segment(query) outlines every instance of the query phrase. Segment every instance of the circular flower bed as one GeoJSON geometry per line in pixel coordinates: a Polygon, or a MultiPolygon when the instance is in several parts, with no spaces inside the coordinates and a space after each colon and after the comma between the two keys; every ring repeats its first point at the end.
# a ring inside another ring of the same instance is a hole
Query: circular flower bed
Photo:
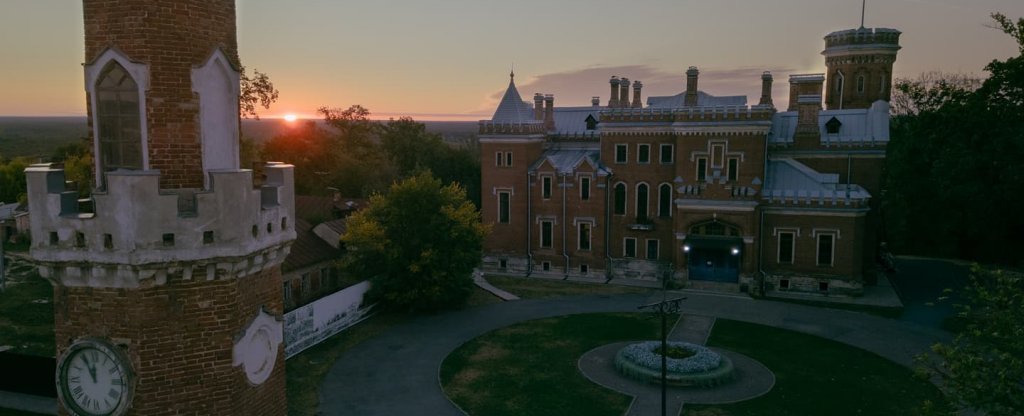
{"type": "MultiPolygon", "coordinates": [[[[734,369],[732,363],[728,358],[700,345],[682,342],[668,342],[670,355],[667,360],[667,380],[670,385],[709,387],[723,384],[732,380],[734,369]],[[672,358],[672,350],[683,350],[693,353],[686,358],[672,358]]],[[[661,382],[662,355],[658,353],[661,349],[661,341],[647,341],[628,345],[616,354],[615,364],[620,373],[638,380],[652,382],[661,382]]]]}

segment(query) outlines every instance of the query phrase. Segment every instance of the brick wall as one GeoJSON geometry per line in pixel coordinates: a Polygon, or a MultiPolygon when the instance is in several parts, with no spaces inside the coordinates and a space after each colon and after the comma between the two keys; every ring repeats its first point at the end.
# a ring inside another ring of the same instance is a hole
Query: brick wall
{"type": "Polygon", "coordinates": [[[861,280],[863,270],[861,261],[863,250],[862,242],[864,225],[864,216],[841,216],[807,214],[799,215],[767,212],[765,216],[763,235],[764,253],[763,267],[766,272],[773,274],[788,274],[837,277],[850,280],[861,280]],[[838,230],[838,235],[834,242],[834,263],[830,266],[817,266],[817,239],[812,236],[814,229],[825,230],[838,230]],[[778,237],[776,232],[780,229],[798,229],[800,234],[796,236],[793,264],[779,264],[778,259],[778,237]]]}
{"type": "Polygon", "coordinates": [[[485,253],[525,254],[527,226],[527,175],[528,167],[539,158],[542,152],[542,141],[526,142],[509,143],[481,141],[480,146],[482,171],[481,176],[481,214],[483,223],[492,225],[491,233],[485,238],[484,247],[485,253]],[[510,202],[510,220],[508,224],[498,224],[498,195],[495,188],[511,191],[510,202]],[[496,166],[496,152],[513,152],[513,166],[496,166]]]}
{"type": "Polygon", "coordinates": [[[273,372],[269,379],[258,387],[250,386],[241,367],[232,366],[232,351],[235,341],[262,307],[270,314],[279,316],[283,313],[281,301],[281,274],[277,267],[258,274],[231,280],[193,280],[169,279],[166,285],[137,289],[107,289],[56,286],[55,291],[55,332],[58,355],[81,336],[102,337],[120,345],[131,361],[135,373],[134,396],[129,413],[134,415],[285,414],[284,345],[279,349],[273,372]]]}
{"type": "Polygon", "coordinates": [[[193,66],[201,64],[219,46],[234,64],[238,65],[234,0],[83,0],[85,39],[85,61],[89,63],[109,47],[117,48],[133,60],[149,65],[150,77],[146,101],[149,142],[149,158],[151,168],[161,170],[161,188],[197,188],[203,186],[201,146],[199,134],[199,98],[192,93],[191,74],[193,66]]]}

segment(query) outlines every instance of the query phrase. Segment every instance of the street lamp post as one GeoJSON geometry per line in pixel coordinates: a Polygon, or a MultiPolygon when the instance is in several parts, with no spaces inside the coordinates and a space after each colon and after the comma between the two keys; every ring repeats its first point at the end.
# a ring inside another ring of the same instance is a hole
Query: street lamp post
{"type": "Polygon", "coordinates": [[[649,310],[660,315],[661,319],[661,355],[662,359],[661,368],[661,412],[662,416],[667,416],[667,352],[667,316],[680,313],[681,303],[687,297],[682,297],[671,299],[666,299],[666,291],[663,289],[663,301],[646,305],[640,306],[639,309],[644,310],[649,310]]]}

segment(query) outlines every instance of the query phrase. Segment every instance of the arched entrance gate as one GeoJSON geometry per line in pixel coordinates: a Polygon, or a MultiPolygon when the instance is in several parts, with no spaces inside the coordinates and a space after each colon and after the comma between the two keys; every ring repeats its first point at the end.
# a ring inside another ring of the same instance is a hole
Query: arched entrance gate
{"type": "Polygon", "coordinates": [[[738,283],[739,271],[743,247],[743,242],[739,228],[716,220],[695,224],[689,230],[682,248],[686,257],[688,276],[689,280],[695,280],[734,283],[738,283]]]}

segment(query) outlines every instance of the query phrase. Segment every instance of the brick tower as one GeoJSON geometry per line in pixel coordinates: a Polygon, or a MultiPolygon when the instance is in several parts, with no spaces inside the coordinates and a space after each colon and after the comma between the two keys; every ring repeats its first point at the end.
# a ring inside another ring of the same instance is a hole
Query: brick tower
{"type": "Polygon", "coordinates": [[[160,415],[166,414],[281,415],[286,414],[280,265],[294,239],[293,167],[270,162],[255,186],[252,171],[238,168],[238,105],[239,81],[234,0],[84,0],[85,80],[95,163],[95,188],[87,200],[66,184],[62,168],[46,163],[26,169],[33,241],[31,251],[43,276],[54,284],[57,384],[63,414],[160,415]]]}
{"type": "Polygon", "coordinates": [[[861,27],[856,29],[833,32],[825,36],[825,49],[823,53],[827,69],[826,102],[828,110],[870,108],[873,102],[880,100],[889,101],[891,93],[892,70],[899,48],[899,39],[901,32],[894,29],[861,27]]]}

